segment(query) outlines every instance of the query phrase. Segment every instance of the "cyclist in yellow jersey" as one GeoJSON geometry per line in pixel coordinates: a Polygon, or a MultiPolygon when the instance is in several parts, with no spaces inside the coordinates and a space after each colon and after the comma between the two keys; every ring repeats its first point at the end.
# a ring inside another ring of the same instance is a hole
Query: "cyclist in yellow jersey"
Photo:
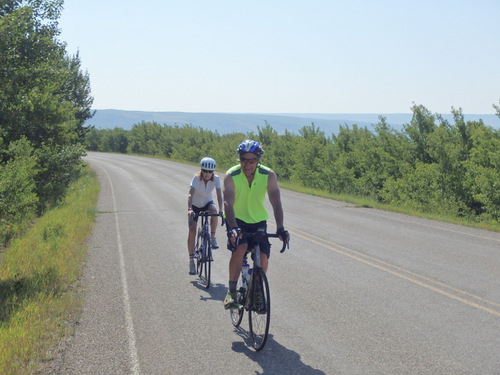
{"type": "MultiPolygon", "coordinates": [[[[235,301],[238,276],[241,273],[243,258],[248,246],[246,238],[240,236],[241,232],[255,232],[259,227],[267,228],[268,213],[265,207],[265,199],[266,193],[272,206],[277,228],[277,233],[282,241],[288,241],[289,236],[283,225],[284,217],[281,201],[280,192],[275,172],[259,163],[264,151],[258,142],[251,140],[244,140],[237,149],[241,163],[229,169],[226,174],[223,185],[224,207],[226,218],[227,227],[232,229],[228,232],[228,247],[232,252],[229,267],[229,286],[227,295],[224,302],[225,309],[241,308],[235,301]],[[238,247],[234,248],[238,237],[240,237],[238,247]]],[[[260,243],[261,253],[261,268],[267,273],[268,261],[270,254],[270,244],[267,238],[260,243]]]]}

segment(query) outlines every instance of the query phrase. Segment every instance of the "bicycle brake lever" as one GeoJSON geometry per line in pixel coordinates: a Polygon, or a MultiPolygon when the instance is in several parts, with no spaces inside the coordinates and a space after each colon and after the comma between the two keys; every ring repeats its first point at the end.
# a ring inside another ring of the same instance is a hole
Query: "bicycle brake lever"
{"type": "Polygon", "coordinates": [[[286,249],[287,247],[289,250],[289,245],[290,237],[289,232],[285,232],[287,233],[287,236],[286,241],[283,242],[283,246],[280,252],[281,253],[283,253],[286,249]]]}
{"type": "Polygon", "coordinates": [[[285,248],[289,248],[289,242],[287,241],[283,243],[283,246],[281,250],[280,249],[280,253],[282,253],[287,249],[285,248]]]}

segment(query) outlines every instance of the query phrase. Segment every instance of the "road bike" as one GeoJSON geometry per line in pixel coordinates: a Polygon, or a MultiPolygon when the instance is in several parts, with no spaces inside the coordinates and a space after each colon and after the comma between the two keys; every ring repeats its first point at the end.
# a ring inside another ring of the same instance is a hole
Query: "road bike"
{"type": "MultiPolygon", "coordinates": [[[[264,229],[260,229],[254,233],[241,233],[249,239],[249,243],[253,243],[252,247],[248,249],[244,257],[241,276],[238,281],[237,288],[236,302],[242,307],[239,309],[231,309],[230,311],[232,322],[235,327],[239,327],[243,317],[244,311],[248,311],[250,337],[253,348],[257,351],[261,351],[266,342],[269,330],[271,307],[271,302],[269,288],[269,283],[266,275],[260,265],[260,240],[266,237],[279,237],[279,235],[266,233],[264,229]],[[247,259],[249,253],[253,261],[253,268],[250,268],[247,259]],[[258,294],[261,294],[262,298],[258,298],[258,294]]],[[[280,252],[283,253],[289,244],[288,239],[284,244],[280,252]]]]}
{"type": "MultiPolygon", "coordinates": [[[[208,289],[210,285],[211,273],[211,264],[213,261],[212,248],[210,238],[210,222],[209,218],[215,216],[223,216],[219,213],[217,214],[213,214],[207,211],[202,211],[197,214],[202,219],[199,226],[197,238],[195,246],[194,258],[196,259],[196,271],[206,289],[208,289]]],[[[224,219],[222,219],[222,225],[224,225],[224,219]]]]}

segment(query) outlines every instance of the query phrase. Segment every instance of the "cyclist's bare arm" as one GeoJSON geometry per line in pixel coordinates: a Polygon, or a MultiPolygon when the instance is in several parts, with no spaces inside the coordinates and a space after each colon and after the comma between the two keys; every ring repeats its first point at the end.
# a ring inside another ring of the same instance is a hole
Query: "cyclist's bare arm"
{"type": "Polygon", "coordinates": [[[235,187],[233,179],[230,175],[226,175],[224,179],[223,191],[224,203],[224,209],[226,217],[226,220],[228,224],[228,228],[232,228],[236,226],[236,222],[233,207],[235,200],[235,187]]]}
{"type": "Polygon", "coordinates": [[[216,189],[217,200],[218,202],[219,211],[223,211],[224,207],[223,207],[222,190],[222,189],[216,189]]]}
{"type": "Polygon", "coordinates": [[[192,205],[193,197],[195,193],[195,188],[191,187],[190,187],[188,195],[188,209],[192,208],[192,205]]]}
{"type": "Polygon", "coordinates": [[[284,222],[284,215],[281,202],[280,191],[275,172],[271,170],[269,174],[268,181],[268,185],[267,189],[269,200],[273,208],[277,228],[282,227],[284,222]]]}
{"type": "MultiPolygon", "coordinates": [[[[233,207],[235,200],[235,187],[233,179],[230,175],[226,175],[224,182],[223,192],[224,202],[224,210],[226,218],[226,228],[229,230],[237,226],[233,207]]],[[[237,234],[233,232],[233,236],[231,240],[234,246],[236,244],[237,234]]]]}

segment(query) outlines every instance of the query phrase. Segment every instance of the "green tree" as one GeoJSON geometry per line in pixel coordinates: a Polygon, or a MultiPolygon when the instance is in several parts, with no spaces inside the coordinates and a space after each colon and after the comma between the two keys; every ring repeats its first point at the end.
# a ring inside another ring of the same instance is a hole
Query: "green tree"
{"type": "Polygon", "coordinates": [[[161,153],[158,141],[160,138],[162,131],[162,126],[155,122],[149,123],[144,121],[134,125],[128,135],[128,151],[132,153],[141,154],[157,155],[161,153]]]}
{"type": "Polygon", "coordinates": [[[0,101],[0,124],[4,130],[4,138],[7,143],[18,139],[22,136],[26,137],[36,146],[47,142],[56,143],[62,141],[66,142],[71,141],[66,115],[69,107],[57,91],[61,89],[61,77],[65,72],[62,66],[64,62],[64,47],[54,39],[58,32],[56,27],[57,23],[54,19],[45,20],[38,18],[41,14],[49,14],[53,16],[58,13],[58,4],[54,3],[50,5],[56,9],[49,11],[49,4],[37,2],[37,8],[27,6],[19,7],[9,14],[2,17],[0,25],[0,64],[1,68],[0,73],[1,96],[0,101]]]}
{"type": "Polygon", "coordinates": [[[359,184],[358,180],[363,177],[363,174],[367,167],[362,160],[366,159],[361,150],[363,144],[372,143],[372,136],[365,127],[360,129],[355,123],[352,128],[347,125],[341,126],[337,135],[332,135],[333,143],[333,150],[330,157],[331,163],[326,164],[325,172],[331,192],[337,193],[356,194],[362,194],[359,190],[359,184]]]}
{"type": "Polygon", "coordinates": [[[36,193],[37,160],[34,154],[34,149],[30,143],[26,138],[23,137],[18,140],[10,143],[6,153],[9,154],[9,161],[4,164],[0,164],[0,219],[9,226],[13,226],[27,218],[33,218],[38,200],[36,193]]]}
{"type": "MultiPolygon", "coordinates": [[[[79,170],[84,149],[81,145],[88,130],[84,123],[92,114],[90,109],[92,103],[88,73],[82,73],[79,56],[67,56],[64,43],[59,40],[58,20],[63,4],[63,0],[35,0],[15,1],[11,0],[0,2],[0,138],[0,163],[6,172],[11,164],[30,165],[34,161],[38,164],[29,170],[37,172],[34,181],[26,181],[26,187],[34,183],[39,213],[49,205],[57,202],[63,195],[71,179],[79,170]],[[9,151],[16,144],[30,145],[33,149],[30,154],[9,151]]],[[[4,179],[2,188],[5,193],[16,187],[13,179],[4,179]],[[13,185],[9,188],[6,181],[12,181],[13,185]]],[[[24,211],[25,215],[27,220],[29,215],[24,211]]]]}
{"type": "Polygon", "coordinates": [[[493,107],[496,111],[496,115],[500,118],[500,99],[499,101],[499,105],[494,104],[492,105],[493,107]]]}
{"type": "Polygon", "coordinates": [[[239,145],[246,137],[246,135],[242,133],[237,132],[233,133],[221,135],[217,143],[213,144],[209,155],[215,159],[217,163],[217,168],[221,170],[226,170],[237,163],[237,153],[236,151],[239,145]]]}
{"type": "Polygon", "coordinates": [[[106,129],[102,131],[99,141],[99,150],[107,152],[114,152],[125,153],[127,152],[128,142],[127,131],[123,129],[119,128],[111,129],[106,129]]]}
{"type": "Polygon", "coordinates": [[[379,123],[375,125],[376,143],[378,149],[381,156],[381,161],[383,164],[383,170],[386,178],[400,178],[402,175],[402,165],[410,159],[408,145],[408,140],[403,133],[394,129],[388,125],[385,117],[381,116],[379,118],[379,123]]]}
{"type": "Polygon", "coordinates": [[[313,123],[309,126],[305,126],[298,130],[300,135],[294,147],[294,167],[290,174],[290,180],[302,183],[305,187],[319,188],[327,188],[326,181],[322,176],[325,166],[325,158],[327,154],[327,149],[329,141],[321,130],[313,123]]]}
{"type": "Polygon", "coordinates": [[[481,216],[486,219],[500,221],[500,131],[484,126],[477,126],[471,135],[473,147],[471,148],[470,157],[464,164],[466,169],[464,183],[466,188],[472,194],[474,205],[470,208],[474,209],[476,214],[481,216]]]}
{"type": "Polygon", "coordinates": [[[56,22],[62,8],[62,1],[31,0],[26,2],[29,6],[20,6],[21,2],[9,2],[9,6],[1,6],[3,14],[0,23],[0,125],[3,131],[2,135],[6,144],[23,136],[32,142],[35,148],[42,144],[69,145],[82,141],[88,129],[84,125],[85,121],[92,116],[90,108],[93,100],[90,94],[89,74],[81,72],[80,56],[67,56],[65,49],[65,45],[57,39],[59,32],[56,22]]]}
{"type": "Polygon", "coordinates": [[[258,136],[257,140],[261,143],[265,152],[264,157],[264,164],[270,166],[276,173],[279,179],[290,180],[296,160],[295,150],[296,138],[287,129],[283,135],[278,135],[277,131],[273,129],[271,125],[266,121],[264,127],[258,127],[258,136]]]}
{"type": "Polygon", "coordinates": [[[414,155],[414,159],[425,163],[431,163],[432,159],[428,150],[428,136],[433,132],[436,127],[435,122],[435,116],[432,115],[428,109],[421,105],[416,105],[414,104],[412,108],[413,115],[410,124],[405,125],[404,128],[405,133],[412,142],[410,146],[414,155]]]}

